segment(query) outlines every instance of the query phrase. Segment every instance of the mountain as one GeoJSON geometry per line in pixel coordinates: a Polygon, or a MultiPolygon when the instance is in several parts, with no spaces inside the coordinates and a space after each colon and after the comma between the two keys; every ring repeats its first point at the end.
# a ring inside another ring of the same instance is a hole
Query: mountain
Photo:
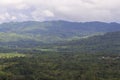
{"type": "Polygon", "coordinates": [[[10,42],[4,41],[5,42],[0,42],[0,67],[1,65],[0,72],[0,80],[120,80],[120,37],[119,24],[115,23],[103,23],[99,22],[81,23],[76,23],[79,24],[77,27],[76,24],[75,22],[73,26],[73,23],[69,22],[57,22],[51,25],[52,26],[48,25],[48,22],[44,22],[44,25],[45,26],[40,26],[43,22],[41,23],[39,22],[31,22],[31,24],[26,24],[26,21],[23,27],[23,23],[13,23],[9,24],[9,28],[7,22],[7,27],[3,26],[1,28],[1,33],[7,35],[0,35],[5,37],[10,42]],[[69,41],[66,40],[61,42],[61,41],[54,43],[45,44],[41,42],[36,40],[36,36],[34,35],[38,35],[43,36],[40,40],[43,40],[43,37],[47,39],[48,35],[49,37],[53,36],[53,38],[53,40],[56,39],[54,36],[57,36],[61,38],[59,35],[61,35],[62,34],[69,34],[68,38],[63,37],[63,38],[68,39],[70,38],[71,40],[69,41]],[[85,35],[77,36],[79,37],[83,36],[82,37],[81,39],[72,39],[72,36],[76,36],[80,33],[85,34],[87,31],[87,36],[85,35]],[[17,38],[16,42],[12,36],[11,41],[10,40],[11,34],[13,37],[13,33],[15,38],[17,37],[17,38]],[[96,33],[105,33],[101,35],[92,35],[96,33]],[[35,30],[34,28],[35,23],[40,25],[38,25],[35,30]],[[81,24],[84,24],[84,30],[81,26],[81,24]],[[31,39],[28,38],[29,35],[33,35],[33,37],[30,37],[31,39]],[[19,39],[18,35],[21,35],[21,39],[19,39]],[[64,23],[63,26],[60,25],[60,23],[64,23]],[[103,26],[103,24],[105,24],[108,26],[103,26]],[[89,24],[89,27],[87,26],[85,25],[89,24]],[[25,25],[29,25],[26,28],[25,25]],[[89,28],[90,27],[91,27],[90,31],[89,28]],[[34,25],[32,26],[33,23],[34,23],[34,25]],[[10,26],[13,25],[15,26],[10,26]],[[99,26],[101,25],[102,27],[99,26]]]}
{"type": "Polygon", "coordinates": [[[28,21],[24,22],[14,22],[4,23],[0,24],[0,42],[6,42],[23,41],[37,41],[43,43],[47,43],[61,41],[68,40],[66,41],[79,39],[85,37],[93,36],[94,35],[103,34],[107,32],[111,32],[118,31],[120,30],[120,24],[116,23],[112,23],[98,22],[75,22],[59,21],[47,21],[43,22],[31,21],[28,21]]]}
{"type": "Polygon", "coordinates": [[[95,53],[99,52],[104,53],[104,52],[111,53],[116,53],[120,52],[120,30],[120,24],[116,23],[112,23],[94,22],[78,23],[74,22],[56,21],[52,21],[50,22],[23,22],[5,23],[0,25],[0,52],[15,52],[13,51],[23,52],[21,53],[28,51],[26,52],[32,51],[31,53],[35,52],[44,51],[55,51],[62,52],[60,51],[67,52],[78,52],[95,53]],[[58,37],[63,40],[59,40],[55,37],[58,37]],[[60,36],[64,34],[64,35],[67,35],[63,37],[60,36]],[[77,37],[75,40],[74,38],[77,36],[77,37]],[[82,25],[84,26],[81,26],[82,25]],[[41,37],[38,37],[39,36],[41,37]]]}
{"type": "Polygon", "coordinates": [[[97,52],[101,53],[99,52],[104,53],[109,53],[107,54],[111,53],[115,54],[120,53],[120,31],[116,31],[118,32],[110,32],[103,35],[100,35],[87,38],[78,40],[75,40],[59,44],[56,45],[60,46],[56,48],[60,51],[67,52],[65,51],[74,52],[82,52],[93,53],[97,53],[97,52]]]}

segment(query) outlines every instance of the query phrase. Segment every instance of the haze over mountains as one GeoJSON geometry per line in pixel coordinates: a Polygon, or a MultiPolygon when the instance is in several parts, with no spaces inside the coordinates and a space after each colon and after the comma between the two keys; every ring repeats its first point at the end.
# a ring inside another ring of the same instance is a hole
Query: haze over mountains
{"type": "Polygon", "coordinates": [[[48,43],[61,41],[68,40],[66,41],[70,40],[74,40],[78,39],[95,35],[103,34],[109,32],[111,32],[120,31],[120,24],[118,23],[113,23],[97,22],[76,22],[60,21],[49,21],[41,22],[31,21],[27,21],[25,22],[12,22],[0,24],[0,42],[6,42],[23,41],[36,41],[44,43],[48,43]]]}

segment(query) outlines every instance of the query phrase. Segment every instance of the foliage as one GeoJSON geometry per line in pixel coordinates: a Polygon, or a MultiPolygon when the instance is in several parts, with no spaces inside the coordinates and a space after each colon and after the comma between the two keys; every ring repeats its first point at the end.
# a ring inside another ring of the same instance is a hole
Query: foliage
{"type": "Polygon", "coordinates": [[[1,80],[3,80],[5,77],[5,80],[82,80],[119,80],[120,78],[120,58],[116,58],[120,55],[108,56],[105,55],[107,54],[94,54],[76,53],[57,53],[53,52],[55,53],[48,53],[42,54],[44,53],[38,54],[30,54],[32,55],[31,57],[17,58],[5,59],[1,59],[0,62],[3,67],[2,68],[0,71],[1,72],[0,75],[1,80]],[[3,66],[4,64],[6,66],[3,66]],[[104,56],[105,58],[102,57],[104,56]],[[106,58],[109,57],[111,58],[106,58]]]}
{"type": "Polygon", "coordinates": [[[120,78],[120,51],[119,53],[120,47],[119,43],[120,39],[120,32],[111,32],[113,33],[108,33],[103,35],[86,38],[78,40],[74,40],[72,41],[59,43],[49,44],[43,44],[36,41],[23,41],[9,42],[7,43],[1,42],[1,46],[0,51],[1,52],[0,57],[1,55],[0,62],[0,80],[119,80],[120,78]]]}

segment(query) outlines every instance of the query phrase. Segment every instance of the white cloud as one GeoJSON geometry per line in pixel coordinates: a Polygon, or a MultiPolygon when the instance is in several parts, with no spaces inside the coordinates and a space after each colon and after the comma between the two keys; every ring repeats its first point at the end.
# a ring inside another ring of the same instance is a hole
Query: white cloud
{"type": "Polygon", "coordinates": [[[11,0],[1,0],[0,3],[2,5],[9,5],[18,4],[23,2],[23,0],[13,0],[15,1],[11,0]]]}
{"type": "Polygon", "coordinates": [[[10,14],[9,13],[5,13],[4,17],[5,16],[7,18],[11,17],[10,16],[10,14]]]}
{"type": "Polygon", "coordinates": [[[0,15],[0,20],[3,21],[7,18],[4,17],[4,15],[0,15]]]}
{"type": "Polygon", "coordinates": [[[35,20],[40,21],[49,20],[54,19],[52,20],[60,19],[74,21],[104,21],[111,22],[113,21],[120,22],[120,4],[120,0],[1,0],[0,3],[0,22],[9,21],[14,21],[35,20]]]}
{"type": "Polygon", "coordinates": [[[14,16],[11,17],[12,20],[16,20],[17,18],[14,16]]]}
{"type": "Polygon", "coordinates": [[[30,7],[26,4],[18,4],[20,5],[16,6],[16,9],[22,10],[23,9],[29,9],[30,7]]]}
{"type": "Polygon", "coordinates": [[[46,10],[42,12],[43,16],[48,17],[54,17],[54,13],[48,10],[46,10]]]}

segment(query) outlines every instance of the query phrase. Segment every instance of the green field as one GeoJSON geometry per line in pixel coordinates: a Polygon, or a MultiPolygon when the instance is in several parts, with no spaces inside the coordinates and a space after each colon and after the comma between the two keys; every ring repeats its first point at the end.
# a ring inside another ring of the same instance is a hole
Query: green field
{"type": "Polygon", "coordinates": [[[8,58],[21,57],[25,57],[26,55],[25,54],[13,53],[0,53],[0,59],[3,58],[8,58]]]}

